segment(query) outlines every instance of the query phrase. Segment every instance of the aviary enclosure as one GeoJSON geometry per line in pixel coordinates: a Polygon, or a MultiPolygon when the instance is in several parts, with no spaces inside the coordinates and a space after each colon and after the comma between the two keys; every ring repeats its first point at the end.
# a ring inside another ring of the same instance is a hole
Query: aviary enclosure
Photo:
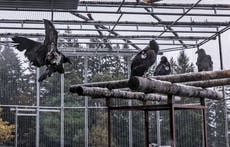
{"type": "Polygon", "coordinates": [[[86,0],[82,1],[74,0],[65,1],[59,0],[42,1],[32,0],[0,0],[0,79],[1,83],[0,94],[0,116],[2,120],[13,125],[11,131],[12,135],[0,140],[1,146],[31,147],[136,147],[164,146],[183,147],[229,147],[228,117],[229,105],[228,101],[230,92],[229,85],[230,70],[224,69],[230,63],[224,62],[228,57],[225,51],[226,38],[222,37],[228,32],[230,24],[229,20],[230,14],[230,2],[224,0],[215,2],[207,0],[165,0],[159,1],[113,0],[86,0]],[[136,77],[129,80],[132,57],[145,47],[151,39],[155,39],[160,46],[159,57],[163,55],[176,59],[179,52],[184,51],[192,61],[196,56],[195,51],[199,48],[203,48],[208,52],[213,54],[214,67],[214,71],[202,72],[197,72],[196,68],[190,73],[176,73],[166,76],[152,76],[153,69],[149,71],[147,77],[136,77]],[[23,54],[15,50],[11,38],[15,36],[23,36],[38,41],[43,41],[45,33],[43,19],[51,20],[58,31],[59,38],[58,43],[58,49],[72,60],[72,65],[65,65],[65,74],[55,74],[42,82],[37,82],[38,78],[45,68],[36,68],[30,64],[23,54]]]}

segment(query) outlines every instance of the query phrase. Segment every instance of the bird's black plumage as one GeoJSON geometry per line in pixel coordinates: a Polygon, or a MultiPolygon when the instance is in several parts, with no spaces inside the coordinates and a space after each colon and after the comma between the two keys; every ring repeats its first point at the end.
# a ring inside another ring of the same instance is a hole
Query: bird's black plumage
{"type": "Polygon", "coordinates": [[[149,67],[153,65],[156,59],[159,48],[159,47],[156,41],[155,40],[151,40],[149,43],[149,46],[148,46],[137,54],[134,58],[131,65],[131,77],[134,76],[143,76],[145,72],[147,72],[149,68],[149,67]]]}
{"type": "Polygon", "coordinates": [[[20,37],[16,36],[12,38],[14,45],[19,51],[24,51],[25,49],[25,55],[31,63],[33,65],[37,67],[41,67],[45,65],[47,68],[45,73],[41,75],[41,76],[38,81],[40,82],[44,80],[47,77],[52,75],[52,73],[56,72],[60,73],[64,73],[63,63],[67,63],[65,62],[71,63],[69,59],[70,58],[65,57],[62,53],[57,50],[57,45],[58,33],[55,28],[53,24],[48,20],[44,19],[45,31],[45,39],[43,43],[37,42],[24,37],[20,37]]]}
{"type": "Polygon", "coordinates": [[[204,49],[200,49],[195,52],[199,55],[198,56],[196,64],[198,68],[198,72],[203,71],[212,71],[213,69],[213,62],[211,58],[211,56],[206,54],[204,49]]]}
{"type": "Polygon", "coordinates": [[[160,63],[158,64],[154,72],[154,76],[163,75],[167,75],[171,73],[171,67],[169,62],[168,61],[167,57],[163,56],[162,55],[160,63]]]}

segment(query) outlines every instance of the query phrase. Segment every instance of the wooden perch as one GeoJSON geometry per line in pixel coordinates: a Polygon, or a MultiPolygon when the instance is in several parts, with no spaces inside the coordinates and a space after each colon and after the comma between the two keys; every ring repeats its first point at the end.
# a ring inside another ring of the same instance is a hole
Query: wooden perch
{"type": "MultiPolygon", "coordinates": [[[[202,72],[190,73],[180,74],[174,75],[160,76],[151,77],[151,78],[164,81],[168,81],[173,83],[177,83],[195,81],[199,81],[216,79],[229,78],[230,78],[230,70],[220,70],[218,71],[210,71],[202,72]]],[[[90,83],[78,85],[74,85],[76,86],[80,86],[95,87],[101,87],[111,89],[115,89],[124,88],[128,87],[128,79],[124,79],[126,80],[111,81],[103,82],[90,83]]],[[[209,81],[208,83],[205,83],[205,86],[200,86],[203,87],[212,87],[216,86],[219,86],[218,82],[215,82],[212,84],[211,85],[209,81]],[[218,85],[213,84],[215,83],[218,85]]],[[[228,85],[223,83],[222,83],[222,85],[228,85]]],[[[195,86],[196,84],[192,85],[195,86]]]]}
{"type": "Polygon", "coordinates": [[[153,78],[159,80],[165,81],[169,81],[173,83],[177,83],[193,81],[199,81],[215,79],[230,78],[230,70],[220,70],[216,71],[209,71],[201,72],[189,73],[173,75],[162,76],[152,77],[153,78]]]}
{"type": "Polygon", "coordinates": [[[226,78],[222,79],[215,79],[213,80],[199,81],[190,82],[180,83],[183,84],[191,86],[206,88],[211,87],[219,86],[230,85],[230,78],[226,78]]]}
{"type": "Polygon", "coordinates": [[[128,86],[128,79],[124,79],[124,80],[111,81],[101,82],[89,83],[83,84],[73,85],[72,87],[84,86],[87,87],[98,87],[112,89],[127,88],[128,86]]]}
{"type": "MultiPolygon", "coordinates": [[[[165,101],[168,99],[167,96],[160,95],[156,94],[146,94],[142,92],[136,92],[117,90],[119,89],[108,90],[107,88],[93,87],[76,86],[72,86],[70,89],[70,90],[72,93],[76,93],[81,96],[90,96],[94,98],[111,98],[128,99],[134,99],[144,101],[165,101]]],[[[178,101],[181,99],[179,97],[175,97],[175,100],[178,101]]]]}
{"type": "Polygon", "coordinates": [[[165,81],[162,81],[154,79],[150,79],[139,77],[134,77],[129,80],[129,88],[133,90],[140,91],[146,93],[154,93],[167,94],[180,96],[189,97],[205,98],[219,100],[222,98],[222,95],[212,90],[207,89],[203,89],[199,87],[185,86],[187,85],[178,84],[165,81]]]}

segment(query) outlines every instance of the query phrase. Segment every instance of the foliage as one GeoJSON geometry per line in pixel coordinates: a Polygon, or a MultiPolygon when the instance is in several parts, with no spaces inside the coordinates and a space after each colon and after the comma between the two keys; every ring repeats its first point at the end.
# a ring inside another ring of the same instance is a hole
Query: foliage
{"type": "MultiPolygon", "coordinates": [[[[4,122],[2,118],[0,118],[0,144],[2,144],[7,141],[13,138],[15,136],[11,133],[13,133],[15,129],[15,125],[8,123],[10,122],[5,121],[4,122]]],[[[2,109],[0,109],[0,114],[2,111],[2,109]]]]}
{"type": "Polygon", "coordinates": [[[185,53],[184,51],[181,51],[178,58],[177,57],[177,62],[174,61],[172,57],[170,60],[170,62],[172,69],[173,74],[186,73],[190,72],[194,72],[194,65],[193,63],[189,63],[189,58],[185,53]]]}

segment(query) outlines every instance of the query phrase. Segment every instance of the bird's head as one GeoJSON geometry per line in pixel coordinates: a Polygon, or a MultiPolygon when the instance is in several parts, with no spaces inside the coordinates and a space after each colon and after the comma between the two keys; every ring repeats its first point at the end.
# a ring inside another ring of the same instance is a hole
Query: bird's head
{"type": "Polygon", "coordinates": [[[159,50],[159,47],[156,41],[155,40],[151,40],[149,43],[149,45],[150,49],[154,50],[157,54],[159,50]]]}
{"type": "Polygon", "coordinates": [[[168,62],[168,61],[167,57],[163,56],[161,58],[161,62],[166,63],[164,62],[168,62]]]}
{"type": "Polygon", "coordinates": [[[206,54],[204,49],[198,49],[195,53],[199,55],[205,55],[206,54]]]}

